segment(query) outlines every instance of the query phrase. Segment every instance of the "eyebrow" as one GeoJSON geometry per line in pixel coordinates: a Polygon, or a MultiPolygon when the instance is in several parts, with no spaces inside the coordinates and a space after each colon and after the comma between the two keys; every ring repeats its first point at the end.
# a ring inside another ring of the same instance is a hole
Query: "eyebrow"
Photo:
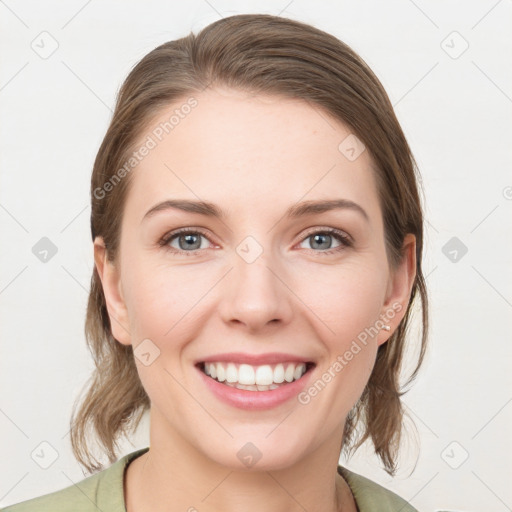
{"type": "MultiPolygon", "coordinates": [[[[334,200],[329,200],[307,201],[293,205],[285,212],[285,216],[292,219],[327,212],[332,210],[347,209],[355,211],[361,214],[368,223],[369,217],[365,210],[358,204],[350,200],[344,199],[336,199],[334,200]]],[[[172,209],[177,209],[183,211],[202,215],[219,219],[226,219],[226,213],[213,203],[205,201],[197,201],[181,199],[170,199],[159,203],[152,207],[144,216],[143,221],[161,211],[172,209]]]]}

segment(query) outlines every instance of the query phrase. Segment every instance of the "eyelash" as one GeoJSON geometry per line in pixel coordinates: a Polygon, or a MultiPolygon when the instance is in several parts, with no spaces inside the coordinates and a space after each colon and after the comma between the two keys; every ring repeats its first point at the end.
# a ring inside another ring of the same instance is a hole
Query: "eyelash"
{"type": "MultiPolygon", "coordinates": [[[[328,228],[324,229],[319,229],[308,232],[301,242],[312,236],[318,234],[326,234],[331,235],[341,243],[339,247],[322,251],[318,250],[310,249],[311,251],[327,256],[341,251],[342,250],[353,246],[353,241],[348,235],[341,231],[333,228],[328,228]]],[[[189,251],[185,251],[173,248],[168,245],[173,239],[180,235],[187,234],[200,234],[210,241],[208,235],[203,230],[196,228],[197,229],[184,228],[170,233],[163,236],[158,243],[164,249],[176,254],[182,254],[187,257],[196,255],[202,249],[197,249],[189,251]]]]}

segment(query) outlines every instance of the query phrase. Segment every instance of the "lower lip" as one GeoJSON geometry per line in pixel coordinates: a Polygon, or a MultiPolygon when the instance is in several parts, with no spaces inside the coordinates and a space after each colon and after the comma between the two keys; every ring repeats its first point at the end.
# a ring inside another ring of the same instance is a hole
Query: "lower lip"
{"type": "Polygon", "coordinates": [[[196,368],[204,382],[216,397],[225,403],[238,408],[250,410],[264,410],[279,406],[299,394],[304,388],[309,380],[312,369],[306,372],[300,379],[279,387],[273,390],[263,391],[251,391],[238,389],[221,383],[205,374],[200,368],[196,368]]]}

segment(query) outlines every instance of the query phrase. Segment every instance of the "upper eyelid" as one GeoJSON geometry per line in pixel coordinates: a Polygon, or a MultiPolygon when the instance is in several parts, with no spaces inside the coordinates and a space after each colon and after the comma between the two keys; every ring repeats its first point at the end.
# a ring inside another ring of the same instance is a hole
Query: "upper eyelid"
{"type": "MultiPolygon", "coordinates": [[[[346,239],[346,243],[354,244],[354,240],[352,236],[344,230],[338,228],[317,226],[307,229],[300,240],[299,243],[303,241],[310,236],[317,233],[326,233],[346,239]]],[[[182,234],[192,233],[193,234],[199,234],[207,239],[212,243],[216,243],[210,239],[210,236],[204,228],[194,227],[187,227],[172,231],[164,235],[161,239],[162,244],[166,245],[176,237],[182,234]]]]}
{"type": "Polygon", "coordinates": [[[325,233],[341,236],[348,239],[351,243],[355,243],[353,237],[346,231],[342,229],[330,227],[315,227],[307,230],[303,236],[303,239],[316,233],[322,233],[327,232],[325,233]]]}

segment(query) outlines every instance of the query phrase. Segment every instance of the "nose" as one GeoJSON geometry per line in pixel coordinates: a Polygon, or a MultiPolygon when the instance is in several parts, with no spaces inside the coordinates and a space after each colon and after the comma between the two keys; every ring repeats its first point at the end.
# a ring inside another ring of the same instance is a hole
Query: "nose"
{"type": "Polygon", "coordinates": [[[235,256],[233,268],[227,275],[220,306],[220,314],[224,322],[232,325],[236,325],[252,333],[268,330],[275,326],[287,324],[291,321],[293,313],[292,302],[293,294],[287,286],[285,272],[277,265],[272,263],[272,269],[264,252],[254,261],[248,262],[238,255],[235,256]]]}

